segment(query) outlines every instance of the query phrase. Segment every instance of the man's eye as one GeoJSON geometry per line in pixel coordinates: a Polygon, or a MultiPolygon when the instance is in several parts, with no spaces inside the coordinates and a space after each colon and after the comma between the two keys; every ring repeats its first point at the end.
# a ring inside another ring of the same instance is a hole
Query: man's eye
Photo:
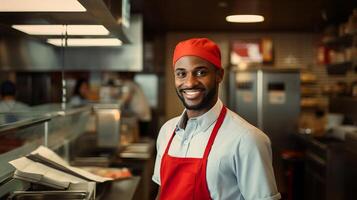
{"type": "Polygon", "coordinates": [[[183,78],[181,77],[185,77],[186,73],[181,71],[177,71],[179,72],[176,72],[176,77],[183,78]]]}
{"type": "Polygon", "coordinates": [[[199,76],[204,76],[208,73],[204,70],[198,70],[197,72],[196,70],[196,75],[199,76]]]}

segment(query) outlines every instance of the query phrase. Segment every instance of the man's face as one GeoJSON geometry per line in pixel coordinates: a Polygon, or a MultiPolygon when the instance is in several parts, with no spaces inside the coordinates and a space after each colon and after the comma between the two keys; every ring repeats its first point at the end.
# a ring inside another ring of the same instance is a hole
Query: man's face
{"type": "Polygon", "coordinates": [[[175,80],[176,92],[186,108],[189,110],[207,110],[213,106],[216,101],[218,97],[218,84],[222,81],[223,77],[223,69],[217,69],[214,65],[207,61],[198,57],[194,56],[184,56],[178,60],[175,64],[174,68],[175,80]]]}

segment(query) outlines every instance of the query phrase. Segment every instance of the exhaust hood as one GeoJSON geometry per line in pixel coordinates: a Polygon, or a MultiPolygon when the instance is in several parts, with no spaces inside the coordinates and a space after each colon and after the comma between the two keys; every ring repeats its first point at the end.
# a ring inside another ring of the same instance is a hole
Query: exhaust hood
{"type": "Polygon", "coordinates": [[[107,42],[110,44],[118,44],[118,46],[96,46],[96,41],[86,41],[93,43],[89,46],[83,46],[79,47],[78,43],[83,43],[84,39],[90,39],[86,36],[78,37],[74,36],[76,40],[71,41],[72,37],[68,38],[67,42],[72,43],[72,47],[64,48],[58,46],[60,38],[53,37],[48,39],[58,39],[53,41],[54,44],[48,44],[46,37],[29,35],[19,31],[9,31],[9,28],[0,25],[0,71],[26,71],[77,71],[85,70],[96,71],[134,71],[138,72],[143,70],[143,21],[141,15],[132,15],[130,20],[131,24],[127,34],[130,42],[119,47],[119,41],[102,41],[99,43],[107,42]]]}
{"type": "MultiPolygon", "coordinates": [[[[129,24],[129,8],[130,6],[128,0],[77,0],[86,10],[85,12],[35,12],[18,12],[12,11],[4,12],[0,12],[0,22],[3,26],[7,26],[10,30],[12,25],[56,25],[60,24],[71,25],[102,25],[111,33],[104,37],[111,38],[118,38],[124,43],[130,43],[126,33],[128,32],[129,24]]],[[[43,39],[56,36],[51,35],[49,36],[35,36],[43,39]]],[[[87,36],[75,36],[78,37],[89,37],[87,36]]],[[[0,5],[0,10],[2,5],[0,5]]]]}
{"type": "Polygon", "coordinates": [[[0,0],[0,12],[84,12],[87,10],[76,0],[60,0],[62,1],[45,0],[0,0]]]}

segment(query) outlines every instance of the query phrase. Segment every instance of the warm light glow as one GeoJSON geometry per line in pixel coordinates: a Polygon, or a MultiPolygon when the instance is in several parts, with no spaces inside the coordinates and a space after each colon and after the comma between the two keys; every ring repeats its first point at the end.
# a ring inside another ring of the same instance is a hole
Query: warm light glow
{"type": "MultiPolygon", "coordinates": [[[[66,29],[64,25],[12,25],[12,29],[13,28],[31,35],[64,35],[66,31],[66,29]]],[[[109,31],[102,25],[67,25],[67,35],[109,35],[109,31]]]]}
{"type": "Polygon", "coordinates": [[[251,23],[262,22],[264,21],[264,17],[260,15],[230,15],[226,17],[226,21],[236,23],[251,23]]]}
{"type": "Polygon", "coordinates": [[[114,113],[114,117],[115,121],[119,121],[120,119],[120,112],[119,111],[115,111],[114,113]]]}
{"type": "Polygon", "coordinates": [[[87,10],[76,0],[0,0],[0,12],[84,12],[87,10]]]}
{"type": "MultiPolygon", "coordinates": [[[[76,47],[83,46],[120,46],[122,45],[122,41],[118,39],[114,38],[74,38],[71,38],[67,39],[67,46],[73,46],[71,47],[78,46],[76,47]]],[[[64,45],[64,41],[61,39],[48,39],[47,42],[56,46],[62,46],[63,43],[64,45]]]]}
{"type": "Polygon", "coordinates": [[[246,70],[248,68],[248,64],[246,62],[242,62],[238,64],[237,67],[239,70],[246,70]]]}

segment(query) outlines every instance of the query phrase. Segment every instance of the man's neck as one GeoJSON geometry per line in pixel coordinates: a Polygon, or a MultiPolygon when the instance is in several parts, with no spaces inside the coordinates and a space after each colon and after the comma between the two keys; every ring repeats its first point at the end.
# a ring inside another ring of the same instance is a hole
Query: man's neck
{"type": "Polygon", "coordinates": [[[187,110],[186,114],[187,112],[187,115],[188,119],[200,116],[207,112],[209,109],[208,110],[204,109],[206,110],[187,110]]]}
{"type": "Polygon", "coordinates": [[[188,119],[200,116],[206,113],[207,112],[217,103],[218,99],[218,97],[216,100],[211,103],[212,104],[203,109],[199,110],[191,110],[187,109],[186,112],[188,119]]]}

